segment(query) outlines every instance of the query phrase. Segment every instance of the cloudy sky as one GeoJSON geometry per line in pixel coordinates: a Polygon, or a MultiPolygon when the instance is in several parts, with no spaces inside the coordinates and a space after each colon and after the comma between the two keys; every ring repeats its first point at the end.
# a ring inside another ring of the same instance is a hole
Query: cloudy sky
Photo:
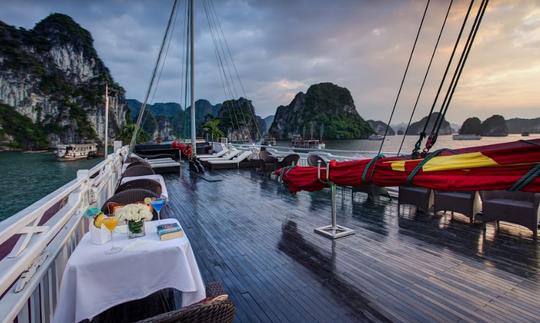
{"type": "MultiPolygon", "coordinates": [[[[277,105],[287,105],[297,92],[306,91],[310,84],[329,81],[348,88],[352,94],[358,111],[364,117],[387,121],[425,5],[425,0],[366,1],[348,0],[212,0],[247,95],[253,102],[259,115],[266,116],[274,113],[277,105]]],[[[448,115],[450,121],[459,123],[471,115],[485,118],[493,114],[501,114],[507,117],[540,117],[540,0],[491,0],[448,115]]],[[[1,0],[0,5],[0,20],[12,25],[32,28],[36,22],[53,12],[67,13],[92,33],[98,53],[119,83],[126,89],[128,98],[143,99],[171,6],[171,0],[97,0],[91,1],[33,0],[1,0]]],[[[432,0],[420,39],[393,123],[408,119],[449,0],[432,0]]],[[[202,2],[196,0],[196,57],[197,97],[216,103],[231,97],[224,93],[212,39],[202,2]]],[[[429,109],[469,1],[455,0],[445,32],[415,118],[419,119],[429,109]]],[[[154,102],[171,101],[180,102],[183,13],[185,0],[181,0],[174,35],[154,102]]]]}

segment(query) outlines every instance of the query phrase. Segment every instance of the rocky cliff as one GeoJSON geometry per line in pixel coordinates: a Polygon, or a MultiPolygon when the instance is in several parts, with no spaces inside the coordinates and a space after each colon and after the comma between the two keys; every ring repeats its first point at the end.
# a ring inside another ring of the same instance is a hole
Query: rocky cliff
{"type": "Polygon", "coordinates": [[[499,115],[493,115],[482,122],[481,127],[481,136],[508,136],[508,129],[506,125],[506,122],[503,116],[499,115]]]}
{"type": "Polygon", "coordinates": [[[374,132],[369,125],[358,113],[355,107],[353,99],[348,89],[339,86],[331,83],[322,83],[310,86],[306,93],[299,92],[288,106],[278,106],[269,134],[277,139],[287,139],[296,134],[309,134],[313,127],[315,132],[317,138],[321,128],[324,127],[323,135],[324,139],[342,139],[365,138],[374,132]]]}
{"type": "Polygon", "coordinates": [[[470,117],[465,120],[463,124],[459,130],[459,134],[476,135],[480,135],[482,131],[480,118],[474,117],[470,117]]]}
{"type": "MultiPolygon", "coordinates": [[[[427,116],[418,121],[411,124],[407,132],[407,135],[419,135],[423,129],[425,124],[428,117],[427,116]]],[[[449,122],[445,120],[443,120],[439,133],[439,135],[450,135],[453,131],[449,122]]],[[[429,135],[436,120],[439,113],[435,111],[431,116],[427,128],[427,134],[429,135]]]]}
{"type": "MultiPolygon", "coordinates": [[[[384,135],[386,131],[387,124],[382,121],[368,120],[367,121],[367,122],[375,133],[378,135],[384,135]]],[[[388,129],[387,135],[391,136],[395,135],[395,131],[390,126],[388,129]]]]}
{"type": "Polygon", "coordinates": [[[535,133],[540,133],[540,118],[529,119],[519,118],[514,118],[506,120],[507,129],[509,133],[516,134],[520,134],[524,132],[535,133]]]}
{"type": "MultiPolygon", "coordinates": [[[[54,145],[60,142],[69,143],[88,141],[100,142],[104,135],[104,93],[105,83],[109,84],[111,95],[109,134],[113,139],[124,124],[127,110],[123,88],[114,82],[109,71],[98,56],[93,46],[93,39],[90,33],[79,25],[68,16],[56,13],[49,16],[38,23],[30,30],[12,27],[0,21],[0,103],[12,107],[12,112],[28,118],[36,129],[45,129],[48,145],[54,145]]],[[[29,143],[24,148],[32,148],[33,144],[29,143]]]]}

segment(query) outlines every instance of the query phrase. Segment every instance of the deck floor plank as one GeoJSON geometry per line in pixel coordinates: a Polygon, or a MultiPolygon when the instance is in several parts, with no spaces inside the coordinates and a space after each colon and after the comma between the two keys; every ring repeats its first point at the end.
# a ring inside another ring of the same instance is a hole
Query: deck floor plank
{"type": "Polygon", "coordinates": [[[185,173],[181,176],[167,175],[166,182],[170,198],[166,213],[179,219],[191,241],[204,281],[221,281],[237,308],[237,322],[285,322],[430,321],[535,321],[540,317],[540,247],[523,228],[504,224],[499,233],[489,224],[485,232],[479,225],[469,225],[466,218],[447,214],[429,215],[415,214],[406,206],[398,217],[396,201],[383,199],[375,204],[357,192],[353,199],[349,190],[338,190],[338,223],[353,228],[357,234],[333,242],[314,233],[313,228],[330,223],[330,194],[326,191],[290,195],[278,182],[249,170],[232,170],[212,173],[220,182],[209,182],[185,173]]]}

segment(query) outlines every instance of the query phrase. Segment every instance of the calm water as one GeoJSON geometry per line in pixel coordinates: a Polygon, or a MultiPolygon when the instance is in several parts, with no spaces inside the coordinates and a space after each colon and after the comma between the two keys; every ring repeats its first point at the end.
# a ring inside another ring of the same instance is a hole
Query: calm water
{"type": "Polygon", "coordinates": [[[33,153],[11,152],[0,152],[0,171],[1,175],[0,188],[0,221],[10,216],[23,209],[76,177],[77,170],[90,168],[102,160],[98,158],[89,160],[85,160],[65,162],[60,162],[56,161],[54,153],[33,153]]]}
{"type": "MultiPolygon", "coordinates": [[[[0,157],[0,172],[2,176],[0,183],[0,220],[4,219],[23,209],[76,177],[77,169],[89,169],[102,159],[85,160],[68,162],[59,162],[55,160],[53,153],[39,153],[33,154],[17,152],[1,152],[0,157]]],[[[540,138],[540,135],[532,135],[528,137],[522,137],[518,135],[513,135],[506,137],[488,137],[473,141],[455,141],[449,136],[441,136],[433,149],[444,148],[458,148],[471,146],[482,145],[526,139],[540,138]]],[[[342,140],[338,141],[325,141],[327,149],[377,151],[381,141],[360,140],[342,140]]],[[[386,139],[383,149],[384,152],[397,152],[402,136],[391,136],[386,139]]],[[[416,136],[407,136],[404,146],[404,152],[410,152],[417,138],[416,136]]],[[[288,145],[288,141],[282,144],[288,145]]]]}

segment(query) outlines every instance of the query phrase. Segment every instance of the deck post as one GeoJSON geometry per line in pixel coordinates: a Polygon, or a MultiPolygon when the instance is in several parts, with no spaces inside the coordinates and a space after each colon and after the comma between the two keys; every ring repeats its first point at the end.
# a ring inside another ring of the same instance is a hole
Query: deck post
{"type": "MultiPolygon", "coordinates": [[[[324,226],[320,227],[314,229],[314,232],[328,238],[332,239],[336,239],[354,234],[356,232],[351,229],[337,224],[337,204],[336,195],[337,185],[334,183],[329,181],[329,165],[327,165],[326,170],[326,178],[325,182],[330,185],[331,193],[331,225],[324,226]]],[[[318,162],[318,175],[320,181],[320,162],[318,162]]]]}

